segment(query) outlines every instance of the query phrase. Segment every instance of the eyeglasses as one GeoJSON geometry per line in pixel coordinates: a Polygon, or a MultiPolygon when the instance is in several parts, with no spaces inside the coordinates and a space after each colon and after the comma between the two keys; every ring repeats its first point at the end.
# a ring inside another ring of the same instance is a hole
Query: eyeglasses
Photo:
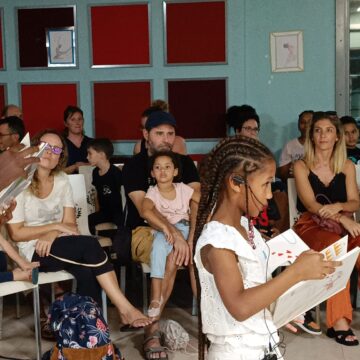
{"type": "Polygon", "coordinates": [[[53,146],[47,143],[42,141],[43,142],[39,142],[42,144],[46,144],[45,147],[45,151],[50,151],[54,154],[56,155],[60,155],[63,151],[63,149],[62,148],[57,146],[53,146]]]}
{"type": "Polygon", "coordinates": [[[260,129],[258,127],[254,127],[246,126],[247,127],[242,127],[242,129],[248,132],[250,132],[259,133],[260,129]]]}
{"type": "Polygon", "coordinates": [[[0,137],[9,136],[9,135],[13,135],[15,133],[9,133],[7,134],[0,134],[0,137]]]}

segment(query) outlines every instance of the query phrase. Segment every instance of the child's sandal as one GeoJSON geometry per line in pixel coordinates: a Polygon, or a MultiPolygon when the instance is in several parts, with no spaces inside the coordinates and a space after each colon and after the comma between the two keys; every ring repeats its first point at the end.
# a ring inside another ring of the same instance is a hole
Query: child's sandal
{"type": "Polygon", "coordinates": [[[163,303],[163,297],[161,296],[160,300],[152,300],[150,303],[148,310],[148,316],[151,318],[155,318],[159,316],[161,311],[161,307],[163,303]],[[158,304],[158,307],[151,307],[151,304],[158,304]]]}

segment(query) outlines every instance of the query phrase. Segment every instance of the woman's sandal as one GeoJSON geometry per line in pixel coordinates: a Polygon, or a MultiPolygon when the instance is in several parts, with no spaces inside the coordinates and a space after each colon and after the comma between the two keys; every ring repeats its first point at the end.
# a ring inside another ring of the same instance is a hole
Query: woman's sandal
{"type": "Polygon", "coordinates": [[[50,324],[47,318],[40,318],[40,323],[41,337],[45,340],[50,341],[54,341],[56,340],[55,335],[51,328],[50,324]]]}
{"type": "Polygon", "coordinates": [[[348,336],[355,336],[351,328],[345,331],[343,330],[344,331],[339,330],[339,331],[334,330],[334,328],[328,328],[326,334],[329,338],[334,338],[337,343],[347,346],[354,346],[359,345],[359,341],[356,339],[350,341],[346,340],[347,335],[348,336]]]}
{"type": "Polygon", "coordinates": [[[143,354],[146,360],[151,360],[155,359],[151,356],[154,354],[158,354],[159,356],[160,357],[156,358],[157,360],[168,360],[168,356],[166,352],[166,348],[165,347],[161,345],[163,337],[161,331],[157,330],[144,340],[143,345],[143,354]],[[146,344],[153,339],[157,339],[159,341],[160,345],[160,346],[146,348],[146,344]],[[161,356],[161,352],[165,354],[165,356],[161,356]]]}
{"type": "Polygon", "coordinates": [[[148,312],[148,316],[151,318],[155,318],[159,316],[161,311],[161,307],[163,303],[163,297],[161,296],[160,300],[152,300],[149,305],[148,312]],[[158,304],[158,307],[155,308],[151,307],[151,304],[154,304],[158,304]]]}

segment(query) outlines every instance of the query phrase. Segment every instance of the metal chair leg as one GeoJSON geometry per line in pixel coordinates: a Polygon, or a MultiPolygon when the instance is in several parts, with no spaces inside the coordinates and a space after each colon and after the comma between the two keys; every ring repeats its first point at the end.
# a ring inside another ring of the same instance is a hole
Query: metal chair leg
{"type": "Polygon", "coordinates": [[[198,313],[197,308],[197,301],[195,297],[196,296],[193,296],[192,301],[192,316],[197,316],[198,313]]]}
{"type": "Polygon", "coordinates": [[[2,333],[3,329],[2,331],[3,314],[3,297],[0,297],[0,341],[2,338],[2,333]]]}
{"type": "Polygon", "coordinates": [[[120,272],[120,287],[124,295],[125,295],[126,287],[126,266],[121,266],[119,270],[120,272]]]}
{"type": "Polygon", "coordinates": [[[37,285],[33,290],[34,313],[35,332],[36,344],[36,358],[37,360],[41,360],[42,355],[41,346],[41,341],[40,320],[40,305],[39,288],[37,285]]]}
{"type": "Polygon", "coordinates": [[[143,272],[142,271],[143,293],[143,313],[146,314],[147,314],[148,304],[148,297],[147,280],[147,274],[143,272]]]}
{"type": "Polygon", "coordinates": [[[320,305],[321,304],[317,305],[315,309],[316,317],[316,322],[319,326],[320,324],[320,305]]]}
{"type": "Polygon", "coordinates": [[[104,290],[101,291],[102,305],[103,315],[106,322],[108,321],[107,314],[107,299],[106,294],[104,290]]]}
{"type": "Polygon", "coordinates": [[[19,295],[21,294],[17,293],[15,294],[16,298],[16,318],[19,319],[20,319],[21,316],[20,311],[20,299],[19,295]]]}

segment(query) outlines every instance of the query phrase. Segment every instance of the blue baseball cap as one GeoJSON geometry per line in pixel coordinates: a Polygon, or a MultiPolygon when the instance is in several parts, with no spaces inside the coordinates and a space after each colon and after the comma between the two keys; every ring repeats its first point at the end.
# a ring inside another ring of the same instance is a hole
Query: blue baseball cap
{"type": "Polygon", "coordinates": [[[148,132],[149,131],[153,128],[164,124],[170,125],[174,127],[176,127],[176,121],[173,115],[167,112],[161,111],[155,111],[150,114],[145,124],[145,128],[148,132]]]}

